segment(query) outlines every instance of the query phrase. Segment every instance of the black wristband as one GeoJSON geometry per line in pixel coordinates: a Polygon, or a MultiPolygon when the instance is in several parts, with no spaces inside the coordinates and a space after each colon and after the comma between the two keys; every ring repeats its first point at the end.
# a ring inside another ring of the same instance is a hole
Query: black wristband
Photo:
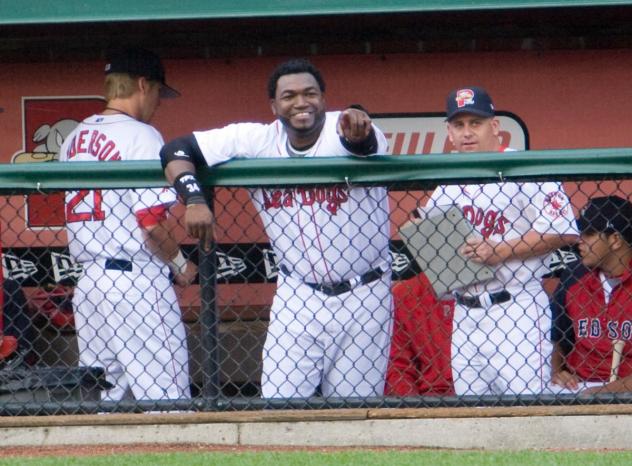
{"type": "Polygon", "coordinates": [[[176,191],[181,197],[185,205],[198,204],[205,204],[206,202],[200,185],[194,173],[189,171],[190,172],[184,172],[177,176],[173,184],[176,191]]]}
{"type": "Polygon", "coordinates": [[[378,146],[377,137],[374,128],[372,127],[369,134],[365,140],[358,142],[352,142],[343,137],[340,137],[341,142],[344,147],[352,153],[358,155],[367,155],[372,154],[377,152],[378,146]]]}

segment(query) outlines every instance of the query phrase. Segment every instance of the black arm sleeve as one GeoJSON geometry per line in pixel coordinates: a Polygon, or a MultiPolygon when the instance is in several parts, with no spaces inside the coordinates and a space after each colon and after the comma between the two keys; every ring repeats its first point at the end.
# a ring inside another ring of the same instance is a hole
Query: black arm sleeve
{"type": "Polygon", "coordinates": [[[206,161],[198,144],[196,139],[193,134],[189,134],[189,135],[177,138],[165,144],[160,151],[160,156],[163,169],[165,169],[168,163],[174,160],[178,160],[189,161],[197,167],[207,166],[206,161]]]}
{"type": "Polygon", "coordinates": [[[341,142],[344,147],[349,151],[354,154],[359,155],[367,155],[371,154],[376,153],[378,148],[378,144],[376,134],[373,126],[368,136],[365,140],[358,142],[354,143],[350,141],[343,137],[340,137],[341,142]]]}
{"type": "Polygon", "coordinates": [[[560,279],[560,282],[551,300],[552,325],[551,330],[551,340],[555,343],[559,343],[565,355],[571,351],[575,341],[573,323],[566,310],[566,300],[569,293],[570,286],[576,282],[573,272],[573,270],[564,270],[560,279]]]}

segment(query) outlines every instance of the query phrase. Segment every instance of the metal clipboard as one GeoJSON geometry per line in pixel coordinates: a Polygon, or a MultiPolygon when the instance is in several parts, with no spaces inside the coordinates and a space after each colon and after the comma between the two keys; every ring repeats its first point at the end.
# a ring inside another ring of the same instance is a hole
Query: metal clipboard
{"type": "Polygon", "coordinates": [[[402,226],[399,231],[401,238],[409,252],[430,281],[437,296],[440,297],[454,290],[492,279],[495,273],[493,268],[484,264],[469,261],[462,256],[458,252],[468,236],[479,235],[464,217],[460,208],[455,205],[450,206],[437,206],[427,212],[425,218],[415,219],[402,226]]]}

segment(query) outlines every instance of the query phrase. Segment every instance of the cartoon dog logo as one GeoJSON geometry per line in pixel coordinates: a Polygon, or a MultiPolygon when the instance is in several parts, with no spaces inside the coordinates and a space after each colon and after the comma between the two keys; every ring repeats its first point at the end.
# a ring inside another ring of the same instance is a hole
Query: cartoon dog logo
{"type": "Polygon", "coordinates": [[[57,161],[59,157],[59,151],[63,143],[66,138],[78,124],[78,121],[71,119],[62,119],[50,125],[44,124],[37,128],[32,137],[33,142],[40,143],[29,152],[23,152],[15,154],[12,161],[14,163],[21,163],[44,162],[57,161]]]}

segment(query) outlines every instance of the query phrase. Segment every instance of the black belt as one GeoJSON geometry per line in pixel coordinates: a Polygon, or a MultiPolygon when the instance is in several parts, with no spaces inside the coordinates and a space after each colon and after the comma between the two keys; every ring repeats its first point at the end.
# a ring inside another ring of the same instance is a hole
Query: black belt
{"type": "MultiPolygon", "coordinates": [[[[481,308],[486,307],[481,303],[480,296],[466,296],[456,294],[455,299],[458,304],[471,308],[481,308]]],[[[505,290],[494,293],[489,293],[489,297],[492,305],[503,303],[509,301],[512,297],[510,293],[505,290]]]]}
{"type": "Polygon", "coordinates": [[[121,271],[130,272],[133,270],[132,263],[131,261],[120,259],[115,259],[111,258],[105,260],[105,269],[110,270],[117,270],[121,271]]]}
{"type": "MultiPolygon", "coordinates": [[[[336,296],[351,291],[355,285],[349,280],[331,284],[320,284],[304,282],[303,283],[315,290],[323,293],[329,296],[336,296]]],[[[359,284],[365,285],[377,280],[382,277],[385,271],[378,267],[359,276],[359,284]]],[[[290,276],[289,268],[282,264],[280,266],[281,271],[286,275],[290,276]]]]}

